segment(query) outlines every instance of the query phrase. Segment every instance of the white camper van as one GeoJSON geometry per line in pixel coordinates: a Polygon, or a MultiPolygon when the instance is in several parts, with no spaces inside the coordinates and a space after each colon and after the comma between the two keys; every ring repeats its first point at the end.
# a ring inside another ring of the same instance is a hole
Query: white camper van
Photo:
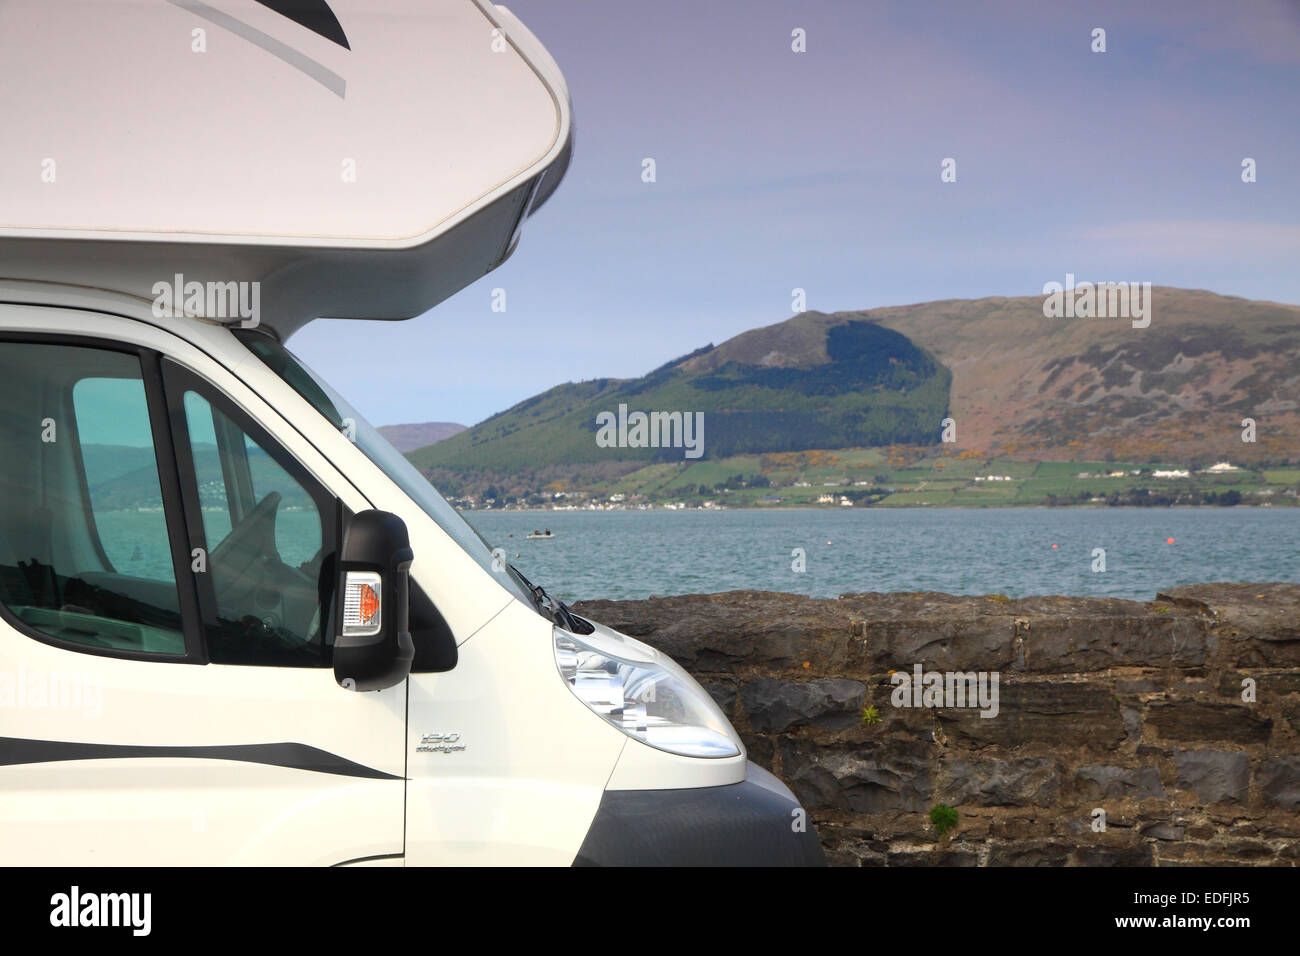
{"type": "Polygon", "coordinates": [[[788,788],[753,763],[719,707],[687,673],[653,648],[575,615],[496,554],[416,470],[283,344],[306,321],[353,321],[362,363],[368,319],[411,319],[491,270],[513,252],[522,221],[553,192],[568,163],[572,128],[567,90],[554,61],[510,12],[481,0],[8,0],[0,6],[0,492],[0,864],[815,864],[824,861],[818,838],[788,788]]]}

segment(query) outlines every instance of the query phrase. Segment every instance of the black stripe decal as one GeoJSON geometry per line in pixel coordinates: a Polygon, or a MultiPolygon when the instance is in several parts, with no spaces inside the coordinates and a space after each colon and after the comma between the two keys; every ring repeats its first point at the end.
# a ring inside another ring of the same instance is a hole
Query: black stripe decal
{"type": "Polygon", "coordinates": [[[346,98],[346,80],[320,63],[268,34],[200,0],[166,0],[172,4],[209,21],[243,38],[320,83],[341,98],[346,98]]]}
{"type": "Polygon", "coordinates": [[[79,760],[148,758],[170,757],[227,760],[252,763],[369,779],[404,779],[397,775],[387,773],[310,746],[298,743],[251,744],[219,746],[161,746],[101,744],[0,737],[0,766],[79,760]]]}
{"type": "Polygon", "coordinates": [[[317,34],[350,50],[350,46],[342,27],[336,16],[325,0],[255,0],[260,4],[290,19],[317,34]]]}
{"type": "Polygon", "coordinates": [[[342,867],[379,860],[394,859],[403,859],[404,854],[400,853],[394,853],[390,854],[381,854],[356,858],[340,862],[332,865],[334,867],[342,867]]]}

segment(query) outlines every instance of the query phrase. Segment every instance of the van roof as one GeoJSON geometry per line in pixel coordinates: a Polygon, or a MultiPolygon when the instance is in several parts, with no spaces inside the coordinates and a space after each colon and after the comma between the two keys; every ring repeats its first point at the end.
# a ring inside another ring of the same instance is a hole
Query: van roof
{"type": "MultiPolygon", "coordinates": [[[[92,4],[51,4],[42,0],[7,0],[0,8],[0,122],[6,146],[0,153],[0,275],[105,288],[153,298],[157,284],[259,282],[262,323],[284,337],[315,317],[402,319],[419,314],[500,264],[511,253],[522,219],[554,189],[568,162],[572,123],[567,88],[552,58],[510,11],[481,0],[164,0],[99,0],[92,4]]],[[[195,299],[185,309],[208,315],[195,299]]]]}

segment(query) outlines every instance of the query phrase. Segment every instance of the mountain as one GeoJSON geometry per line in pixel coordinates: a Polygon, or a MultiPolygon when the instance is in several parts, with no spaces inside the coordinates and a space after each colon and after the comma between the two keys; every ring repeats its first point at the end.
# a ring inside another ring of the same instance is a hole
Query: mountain
{"type": "Polygon", "coordinates": [[[401,452],[406,453],[435,444],[447,438],[466,430],[466,426],[460,424],[447,422],[427,422],[378,426],[377,431],[381,434],[401,452]]]}
{"type": "Polygon", "coordinates": [[[465,432],[410,455],[419,466],[514,470],[556,464],[684,460],[686,453],[684,433],[676,447],[603,447],[598,441],[598,415],[632,411],[704,414],[703,451],[710,458],[741,453],[935,441],[945,412],[951,375],[936,358],[903,334],[859,318],[832,319],[808,312],[788,321],[685,356],[636,379],[604,379],[560,385],[493,416],[465,432]]]}
{"type": "Polygon", "coordinates": [[[1155,287],[1150,325],[1136,329],[1128,318],[1047,318],[1043,296],[942,301],[830,314],[808,312],[700,349],[636,379],[600,379],[556,386],[436,445],[412,452],[412,461],[442,481],[457,474],[504,475],[590,466],[614,474],[655,461],[683,461],[682,448],[609,448],[598,445],[598,414],[627,410],[704,412],[704,457],[891,445],[938,446],[944,417],[956,420],[956,450],[1032,460],[1297,460],[1300,443],[1300,307],[1225,296],[1205,291],[1155,287]],[[1256,420],[1257,443],[1241,442],[1244,418],[1256,420]]]}
{"type": "Polygon", "coordinates": [[[1044,318],[1042,296],[944,301],[839,314],[840,319],[866,319],[898,331],[937,356],[953,374],[950,413],[957,423],[957,447],[1033,460],[1106,460],[1110,458],[1198,461],[1219,458],[1280,461],[1300,458],[1300,307],[1220,295],[1208,291],[1154,287],[1151,325],[1139,329],[1123,318],[1044,318]],[[1257,442],[1248,445],[1241,440],[1243,418],[1256,420],[1257,442]]]}

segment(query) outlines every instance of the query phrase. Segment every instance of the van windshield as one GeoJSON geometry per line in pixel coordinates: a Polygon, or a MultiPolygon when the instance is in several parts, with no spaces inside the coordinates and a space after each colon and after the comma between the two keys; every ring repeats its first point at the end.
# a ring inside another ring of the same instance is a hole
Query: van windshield
{"type": "Polygon", "coordinates": [[[468,554],[515,595],[531,606],[536,602],[505,560],[494,562],[491,546],[405,457],[319,376],[279,343],[262,333],[238,332],[237,337],[264,364],[337,428],[348,432],[359,449],[393,481],[468,554]]]}

